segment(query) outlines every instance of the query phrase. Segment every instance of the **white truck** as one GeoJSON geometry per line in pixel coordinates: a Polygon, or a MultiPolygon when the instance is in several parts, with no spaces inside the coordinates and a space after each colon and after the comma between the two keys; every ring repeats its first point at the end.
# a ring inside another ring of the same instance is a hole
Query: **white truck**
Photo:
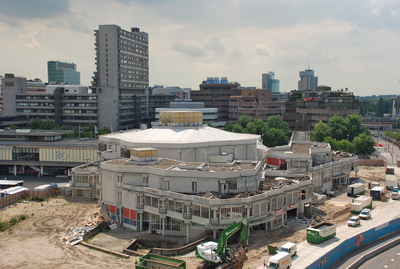
{"type": "Polygon", "coordinates": [[[386,179],[385,181],[386,185],[386,189],[390,189],[397,188],[398,186],[398,180],[396,175],[392,174],[386,174],[386,179]]]}
{"type": "Polygon", "coordinates": [[[267,263],[264,263],[264,268],[271,269],[287,269],[291,267],[292,265],[292,261],[291,256],[289,253],[283,252],[279,252],[279,253],[273,256],[269,259],[267,263]]]}

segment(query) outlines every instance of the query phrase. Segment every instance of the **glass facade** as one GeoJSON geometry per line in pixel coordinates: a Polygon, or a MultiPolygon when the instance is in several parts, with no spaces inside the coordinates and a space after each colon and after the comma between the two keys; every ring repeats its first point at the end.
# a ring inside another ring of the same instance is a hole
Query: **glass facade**
{"type": "Polygon", "coordinates": [[[48,81],[65,82],[69,84],[76,85],[80,85],[80,72],[76,72],[76,65],[72,63],[67,63],[56,61],[48,61],[48,81]]]}

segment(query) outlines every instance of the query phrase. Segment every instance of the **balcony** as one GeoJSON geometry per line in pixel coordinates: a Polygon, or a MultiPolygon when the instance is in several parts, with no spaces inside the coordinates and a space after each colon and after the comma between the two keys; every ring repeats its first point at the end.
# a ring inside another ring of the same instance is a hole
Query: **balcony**
{"type": "Polygon", "coordinates": [[[137,209],[144,209],[144,204],[137,204],[137,209]]]}
{"type": "Polygon", "coordinates": [[[184,213],[183,216],[184,219],[192,219],[192,214],[190,213],[184,213]]]}
{"type": "Polygon", "coordinates": [[[220,223],[218,218],[214,218],[210,220],[210,224],[215,225],[219,225],[220,223]]]}
{"type": "Polygon", "coordinates": [[[167,209],[161,208],[159,208],[159,214],[167,214],[167,209]]]}

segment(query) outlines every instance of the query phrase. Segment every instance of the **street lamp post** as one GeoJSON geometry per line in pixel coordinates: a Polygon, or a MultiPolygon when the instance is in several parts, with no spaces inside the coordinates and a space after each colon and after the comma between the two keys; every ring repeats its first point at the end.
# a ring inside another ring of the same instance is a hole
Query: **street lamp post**
{"type": "Polygon", "coordinates": [[[347,154],[349,151],[349,134],[346,136],[348,137],[347,146],[347,154]]]}

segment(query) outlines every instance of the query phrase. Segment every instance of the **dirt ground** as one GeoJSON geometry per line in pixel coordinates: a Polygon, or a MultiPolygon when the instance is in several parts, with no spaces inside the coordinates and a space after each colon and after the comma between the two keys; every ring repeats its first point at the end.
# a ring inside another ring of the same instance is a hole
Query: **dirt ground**
{"type": "MultiPolygon", "coordinates": [[[[2,260],[0,268],[106,268],[112,267],[125,268],[134,268],[135,258],[123,259],[78,245],[73,247],[64,244],[62,239],[70,228],[80,226],[93,213],[97,211],[98,206],[95,200],[73,200],[60,197],[40,203],[36,202],[28,202],[19,204],[0,211],[0,221],[7,221],[11,218],[23,214],[30,217],[14,226],[9,230],[0,234],[0,250],[2,254],[2,260]]],[[[280,246],[287,242],[299,243],[306,240],[305,229],[307,225],[299,223],[293,218],[288,220],[287,225],[272,232],[266,232],[260,229],[251,231],[248,258],[244,268],[256,268],[270,257],[267,248],[268,244],[280,246]]],[[[337,195],[324,201],[314,204],[312,213],[324,220],[335,223],[339,226],[345,224],[351,215],[349,205],[352,199],[346,196],[346,188],[343,187],[337,195]]],[[[88,241],[90,243],[120,252],[123,248],[128,246],[129,242],[137,232],[122,228],[116,230],[99,234],[88,241]]],[[[366,181],[384,182],[385,168],[359,167],[358,177],[366,181]]],[[[193,256],[192,257],[176,257],[187,261],[187,268],[195,268],[202,261],[193,256]]],[[[376,205],[384,206],[384,203],[376,205]]]]}
{"type": "Polygon", "coordinates": [[[73,247],[64,244],[62,239],[70,227],[82,226],[84,220],[97,210],[96,201],[92,200],[83,201],[81,200],[68,200],[61,198],[54,198],[42,203],[34,202],[21,203],[0,212],[1,221],[6,221],[13,217],[24,214],[30,217],[15,225],[11,229],[0,234],[0,251],[2,254],[0,268],[102,268],[117,267],[134,268],[135,259],[126,260],[78,245],[73,247]]]}

